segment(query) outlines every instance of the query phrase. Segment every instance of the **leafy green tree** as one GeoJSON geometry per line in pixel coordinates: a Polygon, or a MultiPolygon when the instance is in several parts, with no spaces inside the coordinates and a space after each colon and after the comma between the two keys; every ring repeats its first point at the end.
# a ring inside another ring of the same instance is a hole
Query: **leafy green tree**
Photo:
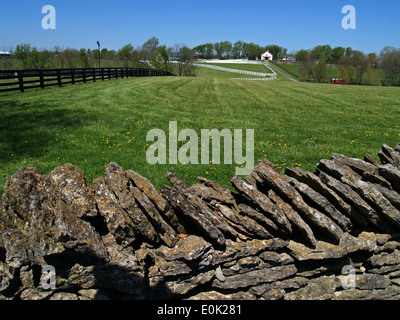
{"type": "Polygon", "coordinates": [[[80,53],[78,50],[69,48],[67,49],[65,49],[63,53],[62,52],[63,56],[66,66],[69,68],[75,68],[78,66],[80,58],[80,53]]]}
{"type": "Polygon", "coordinates": [[[64,50],[59,46],[55,46],[53,50],[54,58],[54,67],[57,68],[64,68],[64,63],[63,52],[64,50]]]}
{"type": "Polygon", "coordinates": [[[184,63],[183,66],[183,75],[186,76],[195,76],[195,67],[193,63],[194,63],[194,56],[195,54],[192,49],[191,49],[186,46],[185,45],[182,49],[182,59],[184,63]]]}
{"type": "Polygon", "coordinates": [[[314,62],[313,58],[312,58],[309,50],[305,50],[303,49],[298,51],[295,55],[296,60],[300,63],[299,64],[300,79],[304,81],[309,80],[313,74],[313,68],[314,62]]]}
{"type": "Polygon", "coordinates": [[[375,53],[370,53],[366,56],[368,67],[375,69],[377,69],[379,64],[378,57],[375,53]]]}
{"type": "Polygon", "coordinates": [[[309,80],[309,73],[307,69],[303,65],[299,65],[299,74],[300,80],[305,81],[309,80]]]}
{"type": "Polygon", "coordinates": [[[22,66],[24,69],[28,68],[29,62],[29,57],[32,50],[31,47],[31,45],[26,43],[22,43],[17,45],[14,52],[14,57],[21,62],[22,66]]]}
{"type": "Polygon", "coordinates": [[[214,44],[212,43],[206,43],[205,45],[205,49],[206,59],[211,59],[213,57],[214,51],[214,44]]]}
{"type": "Polygon", "coordinates": [[[32,67],[34,69],[45,69],[49,62],[51,55],[49,51],[48,50],[38,51],[36,47],[34,47],[31,51],[29,55],[28,61],[28,65],[32,67]]]}
{"type": "Polygon", "coordinates": [[[117,54],[119,59],[123,61],[124,65],[124,67],[129,67],[129,65],[133,57],[134,51],[132,44],[127,44],[118,50],[117,54]]]}
{"type": "Polygon", "coordinates": [[[355,77],[356,73],[356,69],[352,66],[351,65],[347,67],[346,70],[348,74],[348,80],[350,83],[354,83],[354,81],[353,81],[355,77]]]}
{"type": "MultiPolygon", "coordinates": [[[[4,55],[0,57],[0,69],[5,70],[10,70],[14,69],[13,65],[14,65],[13,61],[14,63],[13,55],[14,49],[11,47],[7,50],[10,54],[10,56],[4,55]]],[[[2,49],[5,51],[6,51],[6,49],[2,49]]]]}
{"type": "Polygon", "coordinates": [[[193,51],[198,54],[202,56],[200,57],[203,59],[205,59],[206,55],[206,44],[201,44],[203,45],[199,45],[193,48],[193,51]]]}
{"type": "Polygon", "coordinates": [[[399,83],[400,67],[400,49],[392,47],[385,47],[380,53],[379,57],[380,63],[381,68],[385,71],[386,79],[387,83],[392,85],[399,83]]]}
{"type": "Polygon", "coordinates": [[[350,81],[350,80],[347,68],[345,67],[340,67],[339,71],[337,75],[337,78],[341,79],[345,81],[350,81]]]}
{"type": "Polygon", "coordinates": [[[368,61],[366,58],[364,53],[360,51],[353,51],[352,55],[349,61],[351,66],[355,69],[356,83],[359,84],[361,83],[362,79],[364,73],[368,67],[368,61]]]}
{"type": "Polygon", "coordinates": [[[222,59],[223,53],[224,53],[224,49],[223,42],[217,42],[215,43],[214,44],[214,48],[218,59],[222,59]]]}
{"type": "Polygon", "coordinates": [[[82,68],[89,68],[90,66],[88,54],[86,49],[82,48],[79,51],[79,60],[82,68]]]}
{"type": "Polygon", "coordinates": [[[309,51],[307,50],[302,49],[298,51],[295,55],[296,60],[300,62],[306,61],[309,56],[309,51]]]}
{"type": "Polygon", "coordinates": [[[165,45],[164,45],[157,47],[158,53],[158,55],[162,61],[163,65],[163,69],[166,71],[170,71],[169,62],[169,56],[167,48],[165,45]]]}
{"type": "Polygon", "coordinates": [[[180,43],[175,43],[172,48],[170,48],[171,53],[176,59],[177,64],[173,64],[175,65],[177,70],[176,73],[180,76],[194,76],[195,74],[194,57],[195,54],[193,50],[189,48],[184,44],[180,43]]]}
{"type": "Polygon", "coordinates": [[[159,41],[157,37],[152,37],[145,42],[142,47],[142,53],[144,60],[152,60],[157,53],[157,48],[159,45],[159,41]]]}
{"type": "Polygon", "coordinates": [[[242,53],[244,44],[244,42],[240,40],[233,44],[232,50],[232,54],[234,59],[238,59],[242,57],[242,53]]]}
{"type": "Polygon", "coordinates": [[[341,46],[333,48],[331,52],[329,57],[329,61],[334,64],[338,64],[340,59],[344,56],[345,52],[346,49],[343,47],[339,47],[341,46]]]}
{"type": "Polygon", "coordinates": [[[244,43],[243,46],[243,56],[250,60],[254,60],[258,57],[260,57],[263,52],[263,47],[262,49],[259,45],[252,43],[244,43]]]}
{"type": "Polygon", "coordinates": [[[92,58],[96,60],[97,61],[99,60],[100,56],[100,51],[98,49],[94,49],[93,51],[92,49],[92,58]]]}
{"type": "Polygon", "coordinates": [[[228,41],[224,41],[222,42],[221,42],[223,50],[223,54],[224,53],[226,58],[229,59],[231,57],[232,53],[232,43],[228,41]]]}
{"type": "Polygon", "coordinates": [[[328,45],[320,45],[316,46],[312,49],[310,53],[313,59],[318,60],[322,60],[320,59],[327,61],[329,58],[332,51],[332,50],[331,46],[327,44],[328,45]]]}
{"type": "Polygon", "coordinates": [[[103,48],[101,51],[101,62],[103,67],[115,67],[116,65],[117,52],[114,50],[108,50],[107,48],[103,48]]]}
{"type": "Polygon", "coordinates": [[[323,59],[321,59],[314,65],[312,69],[313,71],[313,76],[315,80],[319,83],[327,82],[326,81],[326,61],[323,59]]]}
{"type": "Polygon", "coordinates": [[[350,58],[353,52],[353,49],[351,47],[347,47],[345,50],[345,56],[348,58],[350,58]]]}

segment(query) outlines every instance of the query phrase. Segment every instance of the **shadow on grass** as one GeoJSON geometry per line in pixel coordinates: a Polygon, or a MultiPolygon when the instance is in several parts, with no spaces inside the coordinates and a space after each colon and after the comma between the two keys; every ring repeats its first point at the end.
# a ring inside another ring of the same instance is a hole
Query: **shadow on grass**
{"type": "Polygon", "coordinates": [[[73,111],[66,110],[51,103],[38,101],[32,102],[24,102],[8,100],[1,103],[0,108],[0,162],[3,164],[23,158],[40,158],[55,145],[58,137],[57,133],[61,134],[64,128],[69,131],[82,127],[88,120],[93,121],[97,116],[91,115],[83,110],[73,111]]]}

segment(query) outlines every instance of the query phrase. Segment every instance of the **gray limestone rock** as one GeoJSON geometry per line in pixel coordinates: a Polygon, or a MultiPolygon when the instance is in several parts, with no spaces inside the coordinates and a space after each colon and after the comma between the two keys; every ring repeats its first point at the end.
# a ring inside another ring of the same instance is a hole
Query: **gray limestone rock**
{"type": "Polygon", "coordinates": [[[295,291],[290,292],[284,295],[284,299],[287,300],[328,300],[333,299],[336,287],[335,282],[335,276],[323,276],[318,278],[312,279],[306,286],[295,291]]]}
{"type": "Polygon", "coordinates": [[[372,164],[376,166],[382,165],[381,164],[381,163],[371,155],[367,153],[366,153],[364,157],[364,161],[372,164]]]}
{"type": "Polygon", "coordinates": [[[245,232],[246,233],[253,237],[264,239],[272,238],[272,235],[261,225],[251,218],[245,215],[241,215],[233,209],[231,209],[225,205],[219,204],[214,205],[218,211],[232,223],[236,226],[244,228],[245,232]]]}
{"type": "MultiPolygon", "coordinates": [[[[77,254],[84,254],[106,260],[109,258],[99,235],[89,222],[81,219],[82,212],[72,210],[80,206],[82,198],[77,196],[78,201],[67,205],[63,199],[71,199],[75,197],[68,194],[67,187],[62,194],[56,191],[58,187],[50,178],[34,168],[23,168],[9,178],[4,190],[2,211],[0,217],[0,230],[2,230],[2,245],[6,252],[6,262],[10,265],[16,267],[28,264],[46,265],[45,257],[56,254],[69,254],[73,252],[77,254]]],[[[65,168],[55,169],[65,172],[74,168],[66,164],[65,168]]],[[[71,188],[71,193],[76,189],[71,188]]]]}
{"type": "Polygon", "coordinates": [[[177,176],[176,174],[167,171],[166,177],[175,188],[180,192],[182,196],[186,199],[201,212],[203,216],[204,216],[225,235],[236,238],[238,236],[237,232],[233,229],[224,217],[216,212],[209,204],[201,199],[192,188],[187,185],[181,180],[177,176]]]}
{"type": "Polygon", "coordinates": [[[274,222],[270,219],[265,216],[265,215],[249,206],[242,203],[238,205],[238,209],[240,210],[240,214],[247,216],[253,219],[258,223],[265,227],[267,231],[269,229],[274,231],[278,231],[278,228],[274,222]]]}
{"type": "Polygon", "coordinates": [[[236,190],[246,197],[250,201],[253,203],[270,219],[285,233],[291,233],[292,229],[291,225],[284,213],[280,208],[273,204],[271,200],[264,194],[251,185],[246,183],[242,178],[236,176],[231,179],[231,183],[236,190]]]}
{"type": "Polygon", "coordinates": [[[387,181],[389,181],[394,191],[400,192],[400,172],[397,168],[390,164],[387,164],[379,166],[379,171],[380,175],[384,177],[387,181]]]}
{"type": "Polygon", "coordinates": [[[370,223],[383,229],[383,230],[387,230],[387,226],[381,218],[373,208],[355,191],[348,185],[343,183],[336,179],[323,172],[320,172],[319,176],[322,181],[327,184],[327,186],[331,188],[350,204],[353,206],[352,214],[351,219],[356,221],[361,224],[365,225],[365,220],[369,221],[370,223]]]}
{"type": "Polygon", "coordinates": [[[141,190],[152,202],[156,207],[162,216],[165,216],[165,219],[169,221],[178,233],[186,234],[187,232],[182,224],[180,223],[178,218],[166,199],[164,199],[160,193],[153,185],[148,179],[142,176],[138,173],[128,169],[125,173],[127,177],[131,180],[132,184],[141,190]]]}
{"type": "Polygon", "coordinates": [[[249,287],[271,282],[283,279],[291,276],[297,272],[295,265],[291,264],[290,265],[273,267],[271,268],[265,268],[248,272],[243,274],[234,275],[227,277],[225,277],[225,281],[222,282],[215,278],[212,284],[213,288],[226,289],[237,289],[249,287]]]}
{"type": "Polygon", "coordinates": [[[366,200],[370,203],[372,203],[378,212],[391,222],[391,225],[395,226],[400,229],[400,211],[395,208],[388,199],[385,198],[373,184],[359,180],[352,183],[354,189],[366,200]]]}
{"type": "Polygon", "coordinates": [[[130,181],[126,176],[124,170],[115,163],[111,163],[105,166],[106,177],[105,178],[105,184],[109,192],[113,195],[113,199],[116,205],[119,207],[120,211],[127,215],[128,219],[131,221],[130,226],[135,231],[136,235],[141,237],[146,241],[150,243],[157,244],[160,240],[159,234],[157,232],[154,227],[140,207],[138,203],[130,190],[129,191],[131,185],[130,181]]]}
{"type": "Polygon", "coordinates": [[[174,209],[179,211],[190,223],[211,241],[216,244],[221,246],[225,246],[225,237],[218,228],[218,227],[213,224],[207,216],[206,216],[193,204],[182,194],[176,190],[167,186],[161,188],[162,195],[167,199],[174,209]]]}
{"type": "Polygon", "coordinates": [[[318,208],[326,214],[343,230],[347,232],[351,230],[352,226],[351,220],[337,210],[325,197],[308,186],[307,184],[299,182],[293,178],[287,177],[287,180],[295,187],[297,191],[299,191],[302,196],[306,198],[318,208]]]}
{"type": "Polygon", "coordinates": [[[273,190],[269,190],[268,195],[271,200],[282,210],[283,210],[285,214],[294,227],[295,226],[303,236],[308,244],[312,246],[316,245],[317,241],[315,237],[311,228],[293,208],[288,204],[281,199],[273,190]]]}
{"type": "Polygon", "coordinates": [[[285,174],[296,179],[300,182],[304,183],[318,192],[331,202],[336,208],[349,217],[351,216],[351,206],[344,201],[334,190],[330,188],[315,174],[307,171],[302,168],[285,168],[285,174]]]}
{"type": "Polygon", "coordinates": [[[297,190],[286,181],[285,177],[275,171],[268,166],[259,164],[255,169],[257,173],[263,180],[270,187],[285,200],[289,200],[294,209],[296,209],[302,217],[329,236],[337,240],[341,238],[343,231],[338,225],[325,215],[313,208],[307,205],[297,190]]]}
{"type": "Polygon", "coordinates": [[[398,169],[400,169],[400,156],[399,152],[389,146],[385,144],[382,145],[382,149],[378,154],[379,158],[380,157],[383,164],[389,163],[396,167],[398,169]]]}
{"type": "Polygon", "coordinates": [[[291,240],[288,247],[291,256],[300,261],[310,260],[336,259],[344,257],[350,253],[358,251],[373,251],[377,249],[377,241],[386,241],[390,238],[383,236],[379,237],[373,233],[362,232],[357,238],[347,233],[343,236],[338,245],[337,245],[322,241],[318,241],[316,248],[309,248],[301,244],[291,240]]]}
{"type": "Polygon", "coordinates": [[[377,166],[368,162],[355,158],[350,158],[344,155],[336,153],[334,153],[330,156],[334,159],[342,162],[348,166],[354,171],[360,175],[364,175],[364,173],[368,173],[374,175],[375,175],[379,174],[377,166]]]}

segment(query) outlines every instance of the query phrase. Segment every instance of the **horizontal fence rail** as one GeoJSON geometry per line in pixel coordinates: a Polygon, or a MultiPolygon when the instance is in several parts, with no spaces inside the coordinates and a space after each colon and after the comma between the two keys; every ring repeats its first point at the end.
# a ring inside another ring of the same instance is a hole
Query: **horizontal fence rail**
{"type": "Polygon", "coordinates": [[[19,90],[23,92],[27,89],[40,88],[44,89],[45,87],[52,86],[61,86],[65,84],[73,84],[81,82],[85,83],[91,81],[101,81],[121,78],[134,77],[170,76],[176,76],[169,72],[161,70],[140,68],[73,68],[71,69],[60,69],[38,70],[14,70],[0,71],[0,92],[3,92],[19,90]]]}
{"type": "Polygon", "coordinates": [[[195,63],[194,65],[199,67],[203,67],[220,71],[235,73],[239,74],[243,74],[252,76],[265,78],[265,80],[275,80],[277,75],[269,66],[265,65],[272,73],[266,73],[258,72],[243,70],[227,68],[213,65],[203,64],[199,63],[195,63]]]}
{"type": "Polygon", "coordinates": [[[198,60],[198,62],[203,63],[209,63],[228,64],[263,64],[263,61],[259,60],[255,60],[239,59],[223,59],[225,60],[219,59],[201,59],[203,60],[198,60]]]}

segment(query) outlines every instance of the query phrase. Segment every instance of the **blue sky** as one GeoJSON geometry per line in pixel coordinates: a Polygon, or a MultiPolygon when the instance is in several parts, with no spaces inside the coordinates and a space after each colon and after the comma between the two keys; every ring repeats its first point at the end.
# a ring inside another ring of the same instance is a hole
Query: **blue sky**
{"type": "Polygon", "coordinates": [[[229,41],[233,43],[239,40],[256,43],[260,45],[277,44],[292,50],[307,49],[319,44],[329,44],[333,47],[338,46],[348,46],[366,52],[379,52],[385,46],[400,47],[400,25],[399,20],[400,0],[373,1],[367,0],[287,0],[283,1],[249,0],[244,1],[228,0],[199,1],[183,0],[117,0],[113,1],[95,0],[1,0],[0,17],[0,50],[25,42],[40,49],[49,49],[55,46],[97,49],[96,41],[100,40],[102,47],[117,49],[128,43],[140,45],[152,36],[159,37],[160,43],[170,46],[176,43],[183,43],[191,47],[208,42],[229,41]],[[341,23],[344,16],[341,12],[344,5],[352,5],[356,8],[357,30],[343,30],[341,23]],[[41,12],[43,5],[53,5],[56,10],[56,30],[43,30],[40,24],[44,16],[41,12]]]}

